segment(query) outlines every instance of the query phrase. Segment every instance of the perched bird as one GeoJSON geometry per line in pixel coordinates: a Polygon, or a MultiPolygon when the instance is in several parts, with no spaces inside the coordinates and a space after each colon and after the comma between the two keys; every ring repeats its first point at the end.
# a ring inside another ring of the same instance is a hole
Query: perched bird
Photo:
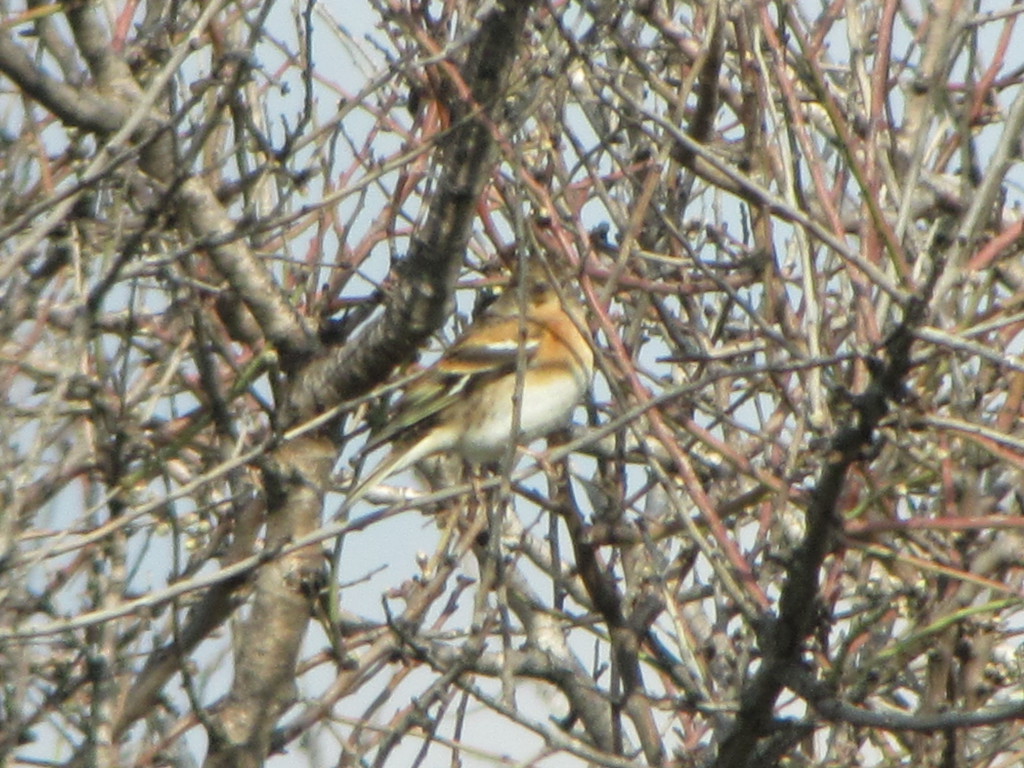
{"type": "Polygon", "coordinates": [[[382,480],[435,453],[451,452],[476,465],[500,460],[510,442],[526,444],[565,425],[590,384],[593,367],[593,350],[582,332],[582,310],[571,297],[564,304],[538,263],[526,270],[524,298],[517,284],[509,287],[436,361],[408,386],[383,429],[367,444],[367,452],[390,442],[391,451],[374,470],[349,493],[345,507],[350,507],[382,480]],[[522,387],[518,425],[513,423],[518,361],[523,360],[522,387]]]}

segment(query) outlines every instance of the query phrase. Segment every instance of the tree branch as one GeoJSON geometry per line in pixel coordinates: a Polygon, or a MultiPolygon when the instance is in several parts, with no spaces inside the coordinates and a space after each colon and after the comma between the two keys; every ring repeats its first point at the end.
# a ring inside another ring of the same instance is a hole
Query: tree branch
{"type": "Polygon", "coordinates": [[[408,257],[401,263],[399,284],[387,300],[383,316],[351,342],[310,364],[295,382],[289,397],[294,421],[308,417],[343,400],[358,396],[384,380],[396,366],[409,359],[427,337],[438,329],[447,317],[451,298],[469,236],[474,208],[492,170],[497,119],[531,2],[527,0],[510,0],[488,13],[472,46],[470,58],[464,69],[464,85],[471,100],[453,104],[453,115],[466,115],[454,127],[440,154],[439,166],[443,169],[422,230],[413,237],[408,257]]]}
{"type": "Polygon", "coordinates": [[[839,523],[836,510],[848,469],[863,458],[871,445],[876,428],[892,402],[904,400],[903,381],[911,368],[910,349],[916,328],[923,323],[927,305],[923,300],[915,299],[906,307],[903,321],[886,343],[887,362],[876,371],[868,389],[856,398],[857,422],[843,429],[833,438],[829,452],[831,459],[823,469],[812,494],[805,516],[806,531],[802,543],[791,555],[780,597],[778,615],[761,633],[762,664],[741,693],[738,714],[722,744],[714,765],[718,768],[735,768],[751,765],[759,740],[767,734],[773,721],[774,703],[801,660],[805,642],[814,629],[818,601],[818,575],[825,558],[833,546],[839,523]]]}

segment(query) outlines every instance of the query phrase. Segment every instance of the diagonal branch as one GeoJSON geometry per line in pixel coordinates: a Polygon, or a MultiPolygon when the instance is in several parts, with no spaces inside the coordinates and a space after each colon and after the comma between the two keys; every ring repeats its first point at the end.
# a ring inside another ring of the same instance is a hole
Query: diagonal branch
{"type": "MultiPolygon", "coordinates": [[[[263,263],[237,233],[234,223],[207,183],[180,170],[166,116],[152,106],[192,49],[193,37],[203,30],[224,3],[211,3],[197,19],[189,34],[183,37],[160,72],[150,80],[145,91],[132,79],[127,65],[115,53],[103,29],[95,21],[95,10],[87,3],[69,10],[69,17],[76,40],[98,82],[100,90],[88,92],[73,88],[45,73],[23,49],[6,36],[0,35],[0,70],[22,90],[60,118],[68,126],[96,133],[110,139],[129,127],[132,141],[143,149],[139,162],[142,170],[172,188],[182,228],[206,248],[214,264],[256,320],[268,341],[281,352],[286,368],[311,354],[315,341],[306,323],[290,304],[263,263]]],[[[104,152],[99,152],[97,162],[103,162],[104,152]]],[[[51,217],[55,227],[60,217],[51,217]]]]}
{"type": "Polygon", "coordinates": [[[25,50],[6,35],[0,35],[0,71],[15,83],[22,92],[54,113],[62,122],[91,132],[104,134],[115,132],[124,120],[120,110],[112,110],[98,94],[77,87],[73,87],[49,75],[37,66],[25,50]]]}
{"type": "MultiPolygon", "coordinates": [[[[281,421],[286,425],[296,423],[381,380],[393,366],[412,353],[424,337],[442,324],[470,232],[473,209],[492,168],[494,112],[500,105],[531,3],[510,1],[489,11],[474,42],[465,77],[473,99],[464,105],[472,112],[455,130],[441,157],[442,175],[423,232],[414,241],[409,258],[404,264],[399,288],[388,303],[383,318],[352,343],[309,363],[290,377],[281,421]]],[[[234,659],[235,677],[225,705],[218,714],[206,762],[208,768],[262,765],[270,749],[273,726],[290,703],[299,650],[312,613],[311,600],[317,594],[321,550],[308,547],[267,565],[258,573],[250,616],[234,659]]],[[[308,534],[319,525],[335,451],[331,438],[310,434],[280,446],[264,464],[264,480],[267,486],[267,547],[282,546],[308,534]]]]}
{"type": "Polygon", "coordinates": [[[407,259],[400,265],[400,282],[388,299],[382,316],[349,344],[339,348],[309,365],[295,383],[289,399],[298,421],[344,400],[364,393],[388,376],[397,365],[408,359],[445,320],[469,235],[474,208],[491,173],[495,147],[496,119],[507,90],[509,76],[531,2],[527,0],[510,0],[487,15],[474,42],[462,81],[454,91],[463,93],[464,103],[453,105],[453,114],[464,116],[452,129],[439,157],[440,178],[422,230],[414,236],[407,259]]]}
{"type": "Polygon", "coordinates": [[[927,304],[916,298],[906,307],[903,321],[885,343],[886,361],[875,371],[871,385],[856,399],[857,421],[836,433],[828,452],[831,458],[824,468],[813,491],[805,517],[806,532],[800,546],[792,553],[781,595],[778,615],[761,634],[762,664],[741,692],[738,715],[722,743],[714,768],[735,768],[757,765],[759,741],[771,731],[775,701],[800,663],[805,642],[813,631],[816,612],[811,608],[818,602],[819,572],[834,543],[839,521],[837,507],[848,470],[865,456],[871,446],[876,428],[888,411],[889,403],[904,399],[904,380],[911,368],[910,350],[915,330],[924,322],[927,304]]]}

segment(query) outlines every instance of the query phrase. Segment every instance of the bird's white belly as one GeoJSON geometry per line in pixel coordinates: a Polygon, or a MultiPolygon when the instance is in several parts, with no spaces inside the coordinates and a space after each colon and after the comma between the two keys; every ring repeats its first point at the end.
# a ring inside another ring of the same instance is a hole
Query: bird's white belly
{"type": "Polygon", "coordinates": [[[587,385],[585,380],[578,379],[573,386],[567,386],[564,380],[549,384],[542,383],[524,386],[520,408],[518,429],[513,432],[512,405],[516,383],[515,376],[509,376],[494,385],[496,407],[472,416],[472,426],[465,432],[460,441],[459,452],[470,461],[480,463],[496,461],[503,455],[510,441],[525,444],[554,431],[567,423],[576,404],[580,402],[587,385]]]}

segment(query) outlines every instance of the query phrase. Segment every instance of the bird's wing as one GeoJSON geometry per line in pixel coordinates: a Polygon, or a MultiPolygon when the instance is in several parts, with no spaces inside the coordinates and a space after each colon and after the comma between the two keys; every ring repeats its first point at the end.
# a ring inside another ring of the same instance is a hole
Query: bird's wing
{"type": "MultiPolygon", "coordinates": [[[[412,382],[395,405],[393,414],[389,421],[367,444],[367,450],[372,450],[430,419],[487,382],[514,372],[519,358],[519,334],[520,324],[518,318],[496,316],[485,318],[454,342],[436,362],[419,378],[412,382]]],[[[540,328],[534,323],[527,323],[523,351],[527,364],[535,356],[540,345],[540,328]]]]}

